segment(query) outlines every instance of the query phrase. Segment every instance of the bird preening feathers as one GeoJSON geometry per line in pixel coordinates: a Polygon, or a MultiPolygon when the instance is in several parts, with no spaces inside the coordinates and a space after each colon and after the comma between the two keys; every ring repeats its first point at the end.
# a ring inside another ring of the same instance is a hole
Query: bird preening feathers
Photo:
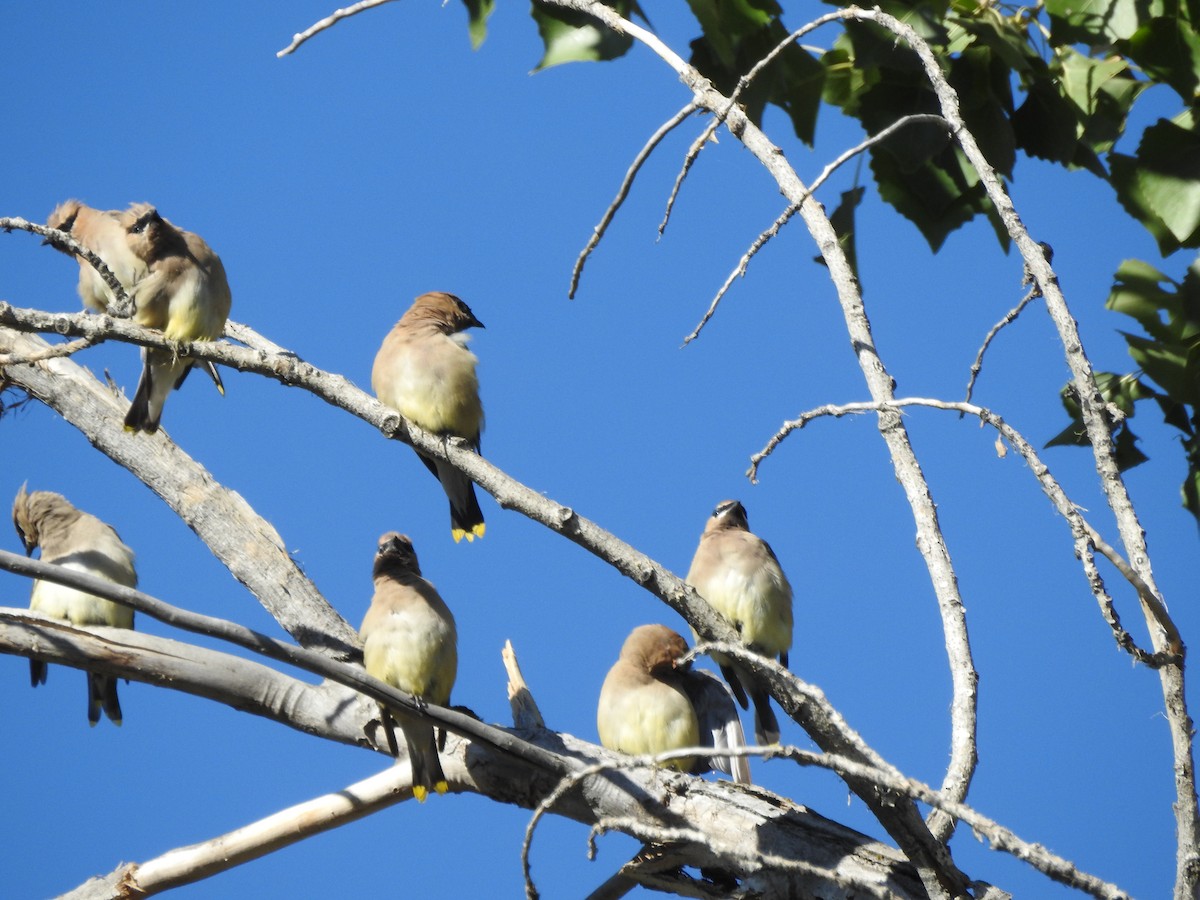
{"type": "MultiPolygon", "coordinates": [[[[750,531],[746,511],[741,502],[730,500],[718,504],[706,524],[686,579],[707,602],[733,626],[750,649],[764,656],[777,658],[786,668],[793,630],[792,589],[774,553],[768,544],[750,531]]],[[[747,708],[747,692],[755,707],[755,735],[760,744],[776,743],[779,738],[779,728],[767,691],[754,683],[736,662],[725,655],[714,653],[713,657],[743,708],[747,708]]]]}
{"type": "MultiPolygon", "coordinates": [[[[69,233],[76,241],[100,257],[127,293],[146,272],[146,262],[135,255],[128,243],[126,229],[121,220],[121,212],[116,210],[103,211],[92,208],[72,198],[60,204],[52,212],[46,222],[47,227],[69,233]]],[[[77,289],[84,306],[97,312],[105,312],[114,299],[112,291],[92,265],[83,257],[76,257],[80,270],[77,289]]],[[[52,239],[47,237],[46,242],[67,252],[52,239]]]]}
{"type": "MultiPolygon", "coordinates": [[[[602,686],[597,711],[597,729],[604,747],[635,755],[656,753],[708,746],[717,750],[744,746],[745,740],[736,709],[728,689],[714,676],[680,661],[689,649],[682,636],[663,625],[644,625],[634,629],[623,644],[618,659],[608,673],[602,686]]],[[[663,763],[682,772],[700,773],[713,769],[730,774],[738,783],[750,783],[749,764],[744,756],[680,757],[663,763]]]]}
{"type": "MultiPolygon", "coordinates": [[[[13,521],[27,555],[40,546],[41,560],[86,573],[131,588],[137,585],[133,551],[122,542],[114,529],[94,516],[77,509],[60,494],[44,491],[28,492],[23,485],[13,503],[13,521]]],[[[30,608],[43,614],[81,626],[102,625],[133,629],[134,613],[131,608],[54,582],[35,580],[32,586],[30,608]]],[[[92,726],[98,723],[101,710],[118,726],[123,720],[118,698],[116,677],[88,671],[88,721],[92,726]]],[[[36,687],[47,680],[47,664],[40,660],[30,659],[31,684],[36,687]]]]}
{"type": "MultiPolygon", "coordinates": [[[[380,538],[373,566],[375,592],[359,632],[364,644],[364,665],[370,675],[413,696],[419,701],[447,706],[457,672],[456,627],[454,617],[432,584],[422,578],[413,544],[407,536],[390,531],[380,538]]],[[[411,766],[414,797],[423,802],[430,789],[443,794],[449,788],[438,757],[439,746],[444,746],[444,733],[436,740],[434,726],[401,713],[381,707],[382,723],[392,745],[391,722],[394,718],[404,734],[411,766]]]]}
{"type": "MultiPolygon", "coordinates": [[[[168,339],[178,342],[209,341],[221,337],[231,306],[231,294],[222,261],[200,236],[176,227],[149,204],[137,202],[124,211],[100,211],[71,199],[55,208],[46,225],[67,232],[103,259],[134,302],[133,320],[141,325],[162,331],[168,339]]],[[[181,385],[193,366],[203,367],[223,394],[223,384],[212,363],[181,357],[172,350],[142,348],[143,370],[125,421],[126,430],[153,433],[158,429],[167,395],[181,385]]],[[[79,257],[80,275],[78,290],[85,307],[103,312],[112,300],[112,292],[88,262],[79,257]]]]}
{"type": "MultiPolygon", "coordinates": [[[[477,357],[467,349],[466,329],[484,326],[461,299],[445,292],[429,292],[418,297],[385,338],[375,358],[372,373],[372,386],[377,398],[420,427],[437,435],[462,437],[475,452],[479,452],[484,417],[476,371],[477,357]]],[[[471,479],[449,463],[417,453],[421,460],[439,480],[449,500],[452,536],[457,543],[465,536],[469,542],[484,535],[485,525],[471,479]]]]}

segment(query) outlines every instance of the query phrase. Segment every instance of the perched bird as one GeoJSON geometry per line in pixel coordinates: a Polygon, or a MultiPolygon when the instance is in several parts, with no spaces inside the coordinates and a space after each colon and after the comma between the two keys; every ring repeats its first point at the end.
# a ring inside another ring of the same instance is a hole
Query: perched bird
{"type": "MultiPolygon", "coordinates": [[[[731,693],[715,676],[678,662],[688,652],[688,644],[679,634],[662,625],[644,625],[634,629],[623,644],[618,660],[608,673],[601,689],[597,714],[597,726],[602,744],[607,748],[631,754],[654,754],[691,747],[710,747],[718,749],[744,746],[745,739],[731,693]]],[[[683,757],[664,764],[685,772],[699,773],[713,769],[730,774],[738,783],[750,783],[749,765],[745,757],[683,757]]]]}
{"type": "MultiPolygon", "coordinates": [[[[102,259],[127,292],[146,274],[147,264],[133,252],[128,243],[120,211],[99,211],[72,198],[60,204],[54,209],[46,223],[47,227],[66,232],[102,259]]],[[[78,291],[84,306],[103,313],[114,300],[112,291],[92,265],[84,258],[76,256],[80,268],[78,291]]],[[[50,237],[45,241],[68,253],[50,237]]]]}
{"type": "MultiPolygon", "coordinates": [[[[137,586],[133,552],[122,542],[114,529],[94,516],[77,509],[60,494],[44,491],[29,493],[23,485],[13,503],[13,521],[28,556],[40,545],[42,561],[56,564],[132,588],[137,586]]],[[[75,589],[47,581],[38,580],[33,583],[30,608],[48,616],[68,621],[77,626],[102,625],[133,629],[134,611],[130,608],[75,589]]],[[[116,677],[88,672],[88,720],[92,726],[98,723],[101,709],[118,727],[123,720],[118,698],[116,677]]],[[[47,680],[47,663],[31,658],[30,663],[31,684],[35,687],[47,680]]]]}
{"type": "MultiPolygon", "coordinates": [[[[432,433],[461,437],[478,453],[484,420],[476,371],[477,357],[466,348],[469,337],[463,332],[470,327],[484,327],[462,300],[443,291],[421,294],[386,336],[374,360],[371,383],[378,400],[400,412],[407,419],[432,433]]],[[[464,535],[469,542],[484,535],[485,525],[471,479],[449,463],[417,453],[421,459],[441,483],[450,503],[452,535],[457,543],[464,535]]]]}
{"type": "MultiPolygon", "coordinates": [[[[375,592],[360,629],[366,671],[375,678],[414,696],[419,701],[447,706],[457,671],[456,627],[454,617],[432,584],[422,578],[412,541],[404,535],[389,531],[380,538],[373,568],[375,592]]],[[[430,789],[443,793],[449,788],[438,758],[439,745],[444,747],[445,734],[437,741],[433,725],[381,708],[382,718],[394,753],[398,753],[391,730],[391,720],[397,719],[406,740],[412,772],[414,797],[423,802],[430,789]]]]}
{"type": "MultiPolygon", "coordinates": [[[[718,503],[705,527],[686,579],[709,604],[733,626],[750,649],[762,655],[778,659],[786,668],[793,633],[792,589],[769,545],[750,531],[746,511],[740,502],[733,500],[718,503]]],[[[753,682],[735,662],[722,654],[713,653],[713,657],[743,708],[747,708],[747,690],[755,708],[755,735],[760,744],[776,743],[779,738],[779,727],[767,692],[753,682]]]]}
{"type": "MultiPolygon", "coordinates": [[[[139,324],[162,331],[168,339],[179,342],[210,341],[221,337],[231,306],[231,294],[223,263],[200,236],[174,226],[147,203],[136,203],[120,214],[119,221],[126,234],[127,245],[136,258],[145,263],[147,274],[134,284],[131,294],[135,307],[134,318],[139,324]]],[[[180,386],[194,364],[205,369],[223,394],[219,373],[211,363],[180,357],[171,350],[143,348],[143,371],[125,422],[125,430],[152,433],[158,429],[165,401],[171,390],[180,386]]]]}

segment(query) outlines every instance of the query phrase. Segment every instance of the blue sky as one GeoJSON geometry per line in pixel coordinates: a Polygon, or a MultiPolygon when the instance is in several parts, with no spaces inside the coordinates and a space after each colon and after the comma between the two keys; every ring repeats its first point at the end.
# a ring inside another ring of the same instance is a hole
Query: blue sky
{"type": "MultiPolygon", "coordinates": [[[[365,388],[378,342],[419,292],[452,290],[488,325],[475,339],[488,421],[482,451],[509,474],[586,515],[682,575],[710,509],[727,496],[744,500],[754,529],[772,544],[797,590],[792,670],[821,689],[876,749],[910,776],[938,784],[948,757],[950,682],[934,597],[913,542],[914,525],[872,417],[819,421],[781,446],[752,487],[742,473],[782,420],[819,405],[867,398],[831,287],[798,220],[757,258],[698,342],[679,348],[746,247],[783,207],[774,183],[729,134],[706,150],[689,177],[663,241],[654,234],[681,158],[701,123],[689,123],[658,150],[586,271],[577,300],[565,298],[572,264],[645,138],[688,99],[673,73],[641,48],[613,65],[569,65],[531,76],[541,45],[524,8],[500,7],[482,50],[472,53],[459,4],[395,3],[344,23],[281,61],[273,54],[333,6],[307,0],[290,4],[26,4],[6,14],[5,167],[0,213],[40,220],[71,195],[105,209],[144,199],[212,244],[230,273],[234,319],[365,388]]],[[[1116,650],[1072,554],[1071,537],[1016,454],[997,459],[993,434],[947,413],[914,412],[906,419],[932,488],[963,592],[980,681],[980,765],[969,801],[984,813],[1139,896],[1166,896],[1174,871],[1171,755],[1157,678],[1116,650]]],[[[451,543],[443,494],[409,450],[310,396],[257,377],[228,372],[224,399],[195,379],[168,402],[163,425],[172,438],[271,521],[329,601],[356,627],[371,597],[370,558],[381,531],[404,530],[459,621],[461,663],[454,698],[489,721],[508,722],[500,648],[510,638],[550,727],[594,741],[597,691],[628,630],[647,621],[682,627],[671,610],[576,547],[482,497],[488,536],[470,546],[451,543]]],[[[213,836],[381,769],[385,757],[321,742],[202,700],[134,683],[122,688],[125,726],[86,727],[82,674],[54,667],[47,686],[31,691],[24,659],[0,658],[7,726],[0,745],[9,812],[0,823],[0,879],[12,896],[51,896],[115,866],[213,836]]],[[[518,896],[525,811],[462,795],[409,803],[184,890],[180,897],[301,897],[381,890],[387,895],[518,896]]],[[[860,221],[859,265],[877,342],[902,395],[960,399],[981,338],[1022,296],[1020,258],[1001,253],[986,222],[954,234],[938,256],[869,190],[860,221]]],[[[33,408],[1,423],[0,502],[21,485],[57,491],[114,525],[137,553],[142,588],[175,604],[283,633],[159,499],[45,408],[33,408]]],[[[1103,297],[1122,258],[1157,259],[1152,242],[1094,177],[1021,160],[1012,193],[1035,238],[1052,243],[1059,277],[1097,369],[1132,368],[1103,297]]],[[[1145,414],[1136,421],[1151,462],[1127,476],[1147,533],[1157,577],[1186,640],[1195,634],[1196,525],[1177,502],[1183,462],[1174,437],[1145,414]]],[[[994,343],[975,396],[1040,445],[1062,427],[1063,351],[1037,303],[994,343]]],[[[540,826],[533,870],[546,897],[581,896],[604,880],[635,848],[630,840],[609,836],[589,863],[583,826],[555,819],[540,826]]],[[[76,266],[24,233],[0,239],[0,298],[19,306],[74,311],[76,266]]],[[[875,836],[882,831],[833,775],[777,762],[753,769],[760,784],[875,836]]],[[[989,852],[964,828],[951,845],[964,871],[1027,897],[1068,894],[1007,856],[989,852]]],[[[805,180],[861,135],[833,111],[822,110],[816,151],[798,146],[779,113],[765,124],[805,180]]],[[[1084,450],[1047,449],[1044,460],[1105,536],[1116,538],[1084,450]]],[[[132,347],[113,344],[76,357],[132,392],[139,366],[132,347]]],[[[655,27],[684,55],[695,27],[683,7],[654,14],[655,27]]],[[[1126,623],[1144,640],[1133,595],[1111,579],[1126,623]]],[[[5,605],[27,604],[28,582],[4,574],[5,605]]],[[[855,176],[849,166],[820,195],[830,209],[855,176]]],[[[796,3],[788,21],[797,26],[826,8],[796,3]]],[[[784,740],[811,747],[799,726],[784,722],[784,740]]],[[[806,40],[828,47],[836,32],[827,29],[806,40]]]]}

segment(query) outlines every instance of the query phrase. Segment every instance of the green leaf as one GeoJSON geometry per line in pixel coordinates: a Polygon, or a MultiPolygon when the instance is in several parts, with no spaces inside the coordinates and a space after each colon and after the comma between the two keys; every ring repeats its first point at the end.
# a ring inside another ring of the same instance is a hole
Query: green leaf
{"type": "Polygon", "coordinates": [[[986,209],[986,194],[979,188],[971,189],[962,182],[960,167],[954,164],[955,148],[946,148],[944,153],[913,166],[903,165],[901,159],[885,150],[891,139],[882,147],[872,148],[870,164],[882,198],[916,225],[936,253],[947,236],[986,209]]]}
{"type": "MultiPolygon", "coordinates": [[[[531,14],[535,20],[544,46],[544,54],[534,70],[539,71],[567,62],[612,60],[625,54],[632,45],[632,37],[610,30],[591,16],[533,0],[531,14]]],[[[627,18],[631,11],[640,12],[633,0],[621,0],[607,4],[627,18]]]]}
{"type": "MultiPolygon", "coordinates": [[[[1095,376],[1102,397],[1107,404],[1111,404],[1121,411],[1124,417],[1117,421],[1108,416],[1109,423],[1113,430],[1113,451],[1119,470],[1124,471],[1139,465],[1149,459],[1135,446],[1138,440],[1129,423],[1135,414],[1135,403],[1139,400],[1155,397],[1156,393],[1137,379],[1135,375],[1119,375],[1109,372],[1098,372],[1095,376]]],[[[1089,442],[1083,424],[1077,395],[1073,384],[1067,384],[1060,392],[1060,397],[1071,421],[1069,425],[1049,441],[1045,446],[1088,446],[1089,442]]]]}
{"type": "Polygon", "coordinates": [[[839,242],[845,253],[852,272],[858,276],[856,250],[856,231],[855,222],[856,212],[865,194],[865,188],[860,186],[841,193],[839,203],[829,217],[839,242]]]}
{"type": "Polygon", "coordinates": [[[468,30],[473,50],[478,50],[486,38],[487,34],[487,21],[494,10],[495,0],[462,0],[468,12],[468,30]]]}
{"type": "MultiPolygon", "coordinates": [[[[776,105],[789,116],[796,136],[808,144],[812,143],[824,86],[825,67],[796,43],[790,41],[767,67],[761,70],[738,98],[750,120],[760,125],[767,104],[776,105]]],[[[718,33],[706,31],[703,37],[692,41],[690,62],[723,93],[730,94],[737,86],[742,76],[787,39],[789,33],[778,18],[773,18],[766,24],[749,29],[750,19],[742,21],[737,29],[718,33]]]]}
{"type": "Polygon", "coordinates": [[[1123,333],[1129,347],[1129,353],[1145,374],[1155,382],[1174,400],[1194,406],[1200,404],[1200,384],[1189,374],[1186,355],[1179,346],[1129,334],[1123,333]]]}
{"type": "Polygon", "coordinates": [[[1029,87],[1024,103],[1013,114],[1012,123],[1018,145],[1033,156],[1069,165],[1075,156],[1079,122],[1075,108],[1059,92],[1056,86],[1049,80],[1039,80],[1029,87]]]}
{"type": "Polygon", "coordinates": [[[1194,436],[1184,440],[1183,444],[1189,468],[1181,490],[1183,504],[1193,516],[1200,520],[1200,437],[1194,436]]]}
{"type": "MultiPolygon", "coordinates": [[[[1057,50],[1057,68],[1063,89],[1070,100],[1076,107],[1083,123],[1079,136],[1094,153],[1109,151],[1123,132],[1131,108],[1135,100],[1151,83],[1134,79],[1126,62],[1117,56],[1101,60],[1086,57],[1068,46],[1057,50]]],[[[1097,174],[1106,178],[1102,168],[1097,174]]]]}
{"type": "Polygon", "coordinates": [[[1114,285],[1106,301],[1107,308],[1132,317],[1151,335],[1164,340],[1170,337],[1163,323],[1161,311],[1170,305],[1172,294],[1161,286],[1165,283],[1175,284],[1166,275],[1140,260],[1125,260],[1116,273],[1114,285]]]}
{"type": "MultiPolygon", "coordinates": [[[[1139,5],[1143,0],[1047,0],[1045,7],[1051,19],[1051,42],[1056,45],[1081,44],[1092,47],[1098,47],[1132,36],[1137,30],[1142,20],[1139,5]]],[[[1146,17],[1154,14],[1147,9],[1146,17]]]]}
{"type": "Polygon", "coordinates": [[[1185,20],[1171,16],[1160,16],[1151,19],[1130,36],[1123,46],[1130,57],[1156,81],[1168,84],[1189,104],[1195,102],[1200,81],[1200,37],[1185,20]]]}
{"type": "Polygon", "coordinates": [[[1144,132],[1135,158],[1113,153],[1110,157],[1112,177],[1119,199],[1128,212],[1143,223],[1156,237],[1165,256],[1180,247],[1200,247],[1200,136],[1195,129],[1169,120],[1161,119],[1144,132]]]}
{"type": "Polygon", "coordinates": [[[766,28],[783,12],[773,0],[690,0],[689,5],[714,56],[721,66],[728,70],[736,69],[739,54],[738,49],[743,39],[756,32],[766,28]]]}
{"type": "Polygon", "coordinates": [[[1012,96],[1008,78],[1008,69],[987,47],[980,46],[967,49],[951,62],[949,81],[959,95],[961,113],[967,126],[991,165],[1004,175],[1011,176],[1016,160],[1016,144],[1012,126],[1007,114],[1012,110],[1012,96]]]}

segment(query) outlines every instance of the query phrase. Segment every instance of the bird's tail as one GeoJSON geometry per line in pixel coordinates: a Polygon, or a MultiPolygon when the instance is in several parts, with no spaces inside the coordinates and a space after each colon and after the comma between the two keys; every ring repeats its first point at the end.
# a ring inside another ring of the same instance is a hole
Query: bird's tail
{"type": "Polygon", "coordinates": [[[442,795],[448,791],[448,783],[441,766],[433,727],[424,724],[406,723],[402,727],[406,740],[412,772],[413,794],[419,802],[424,802],[431,789],[442,795]]]}
{"type": "Polygon", "coordinates": [[[470,543],[477,537],[482,537],[485,532],[484,518],[475,493],[474,484],[468,476],[447,462],[435,460],[437,474],[449,501],[453,538],[457,544],[464,536],[470,543]]]}
{"type": "Polygon", "coordinates": [[[780,736],[780,727],[770,703],[769,693],[754,685],[750,692],[751,699],[754,705],[754,723],[756,740],[760,746],[778,743],[780,736]]]}
{"type": "Polygon", "coordinates": [[[41,660],[29,659],[30,669],[31,686],[36,687],[40,684],[45,684],[47,679],[48,667],[47,663],[41,660]]]}
{"type": "Polygon", "coordinates": [[[192,360],[180,360],[167,351],[143,351],[143,370],[132,402],[124,421],[125,431],[153,433],[158,430],[165,402],[171,391],[181,385],[193,364],[192,360]]]}
{"type": "Polygon", "coordinates": [[[94,726],[98,723],[102,708],[105,715],[118,727],[122,724],[122,711],[118,700],[117,687],[118,678],[114,677],[88,672],[87,677],[89,699],[88,710],[88,720],[90,725],[94,726]]]}

